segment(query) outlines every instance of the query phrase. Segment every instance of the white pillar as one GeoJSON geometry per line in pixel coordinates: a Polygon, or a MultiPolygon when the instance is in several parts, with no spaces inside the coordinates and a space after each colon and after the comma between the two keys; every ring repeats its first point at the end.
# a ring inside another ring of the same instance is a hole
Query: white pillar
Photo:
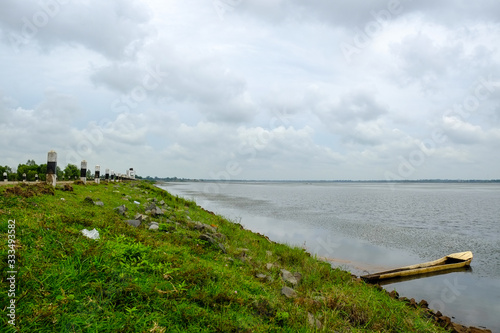
{"type": "Polygon", "coordinates": [[[54,188],[56,185],[56,180],[57,176],[56,172],[57,162],[57,154],[56,152],[52,150],[52,151],[48,152],[47,164],[47,168],[46,183],[51,184],[54,188]]]}
{"type": "Polygon", "coordinates": [[[97,165],[95,167],[95,176],[94,180],[96,184],[100,184],[100,167],[101,166],[97,165]]]}
{"type": "Polygon", "coordinates": [[[80,180],[84,182],[85,185],[86,183],[87,165],[87,163],[84,159],[81,163],[81,169],[80,176],[80,180]]]}

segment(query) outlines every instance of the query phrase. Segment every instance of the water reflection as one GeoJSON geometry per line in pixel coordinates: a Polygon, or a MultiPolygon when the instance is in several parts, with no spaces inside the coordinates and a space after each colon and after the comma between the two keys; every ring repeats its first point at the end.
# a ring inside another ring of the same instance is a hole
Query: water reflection
{"type": "Polygon", "coordinates": [[[215,195],[203,192],[198,184],[185,184],[178,186],[168,186],[167,191],[195,201],[201,206],[242,224],[246,228],[265,235],[274,241],[302,247],[321,258],[358,276],[432,260],[450,253],[471,250],[475,253],[472,265],[475,271],[457,272],[404,281],[392,281],[383,286],[388,291],[396,289],[401,296],[427,300],[432,308],[465,325],[483,326],[500,333],[500,325],[497,317],[500,312],[500,281],[495,273],[498,269],[500,261],[497,218],[498,205],[490,205],[483,218],[486,222],[480,227],[462,222],[469,219],[469,215],[479,216],[479,200],[493,202],[492,187],[478,187],[479,198],[470,197],[465,201],[460,201],[464,193],[454,191],[462,187],[424,186],[398,186],[398,191],[387,191],[379,186],[365,185],[335,186],[319,184],[309,185],[263,184],[227,185],[222,192],[215,195]],[[480,229],[485,235],[477,235],[480,229]]]}

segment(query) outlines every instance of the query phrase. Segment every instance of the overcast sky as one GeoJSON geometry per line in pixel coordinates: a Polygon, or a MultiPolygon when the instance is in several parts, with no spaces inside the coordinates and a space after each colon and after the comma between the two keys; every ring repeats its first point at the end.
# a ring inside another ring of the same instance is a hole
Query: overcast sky
{"type": "Polygon", "coordinates": [[[1,0],[0,5],[0,164],[14,167],[33,158],[38,164],[46,163],[48,150],[57,151],[59,167],[87,160],[90,168],[97,164],[122,173],[131,166],[141,176],[240,179],[418,179],[430,178],[500,179],[500,2],[493,0],[396,1],[270,0],[1,0]]]}

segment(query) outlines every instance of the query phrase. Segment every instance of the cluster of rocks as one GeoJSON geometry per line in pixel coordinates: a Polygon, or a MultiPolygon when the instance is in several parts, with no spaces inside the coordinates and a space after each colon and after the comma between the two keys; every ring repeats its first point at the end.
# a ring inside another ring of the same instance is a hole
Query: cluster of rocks
{"type": "MultiPolygon", "coordinates": [[[[163,200],[158,204],[162,207],[156,206],[156,199],[150,199],[147,201],[154,201],[146,203],[145,214],[137,213],[133,219],[125,220],[124,222],[134,227],[139,227],[142,223],[146,223],[151,217],[157,217],[164,216],[167,210],[168,209],[161,208],[166,204],[163,200]]],[[[128,209],[125,205],[121,205],[114,209],[117,213],[123,216],[127,216],[128,209]]],[[[151,230],[159,230],[159,222],[151,221],[147,227],[151,230]]],[[[130,197],[125,196],[124,199],[128,200],[130,197]]],[[[139,202],[134,202],[137,204],[139,202]]]]}
{"type": "MultiPolygon", "coordinates": [[[[467,327],[463,325],[456,323],[452,322],[451,318],[445,316],[439,311],[435,312],[427,306],[429,306],[428,301],[422,300],[417,303],[414,298],[409,299],[405,297],[399,297],[399,294],[394,290],[390,292],[387,292],[390,297],[396,299],[400,300],[404,302],[409,306],[413,308],[417,308],[419,307],[426,310],[426,315],[436,321],[440,326],[449,330],[454,333],[491,333],[492,330],[473,327],[467,327]]],[[[379,284],[375,287],[380,290],[384,290],[379,284]]]]}

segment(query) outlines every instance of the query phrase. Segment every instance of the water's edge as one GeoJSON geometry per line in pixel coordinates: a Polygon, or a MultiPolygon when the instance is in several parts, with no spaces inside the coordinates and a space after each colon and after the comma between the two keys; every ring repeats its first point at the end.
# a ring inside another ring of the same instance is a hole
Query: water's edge
{"type": "MultiPolygon", "coordinates": [[[[208,196],[187,183],[157,185],[171,193],[196,202],[201,206],[234,221],[241,223],[247,229],[264,234],[274,241],[307,248],[309,252],[331,263],[333,267],[339,267],[358,276],[397,267],[429,260],[409,251],[375,244],[344,234],[327,234],[323,228],[312,228],[298,223],[268,216],[253,214],[239,203],[233,206],[230,200],[222,194],[208,196]]],[[[454,321],[464,325],[488,328],[495,332],[500,332],[500,326],[496,321],[496,316],[500,311],[500,280],[475,274],[471,271],[445,274],[416,280],[387,284],[383,286],[387,291],[397,290],[400,296],[414,298],[418,301],[424,299],[429,303],[431,308],[448,316],[454,321]]],[[[257,200],[245,198],[245,202],[253,207],[267,204],[257,200]]]]}

